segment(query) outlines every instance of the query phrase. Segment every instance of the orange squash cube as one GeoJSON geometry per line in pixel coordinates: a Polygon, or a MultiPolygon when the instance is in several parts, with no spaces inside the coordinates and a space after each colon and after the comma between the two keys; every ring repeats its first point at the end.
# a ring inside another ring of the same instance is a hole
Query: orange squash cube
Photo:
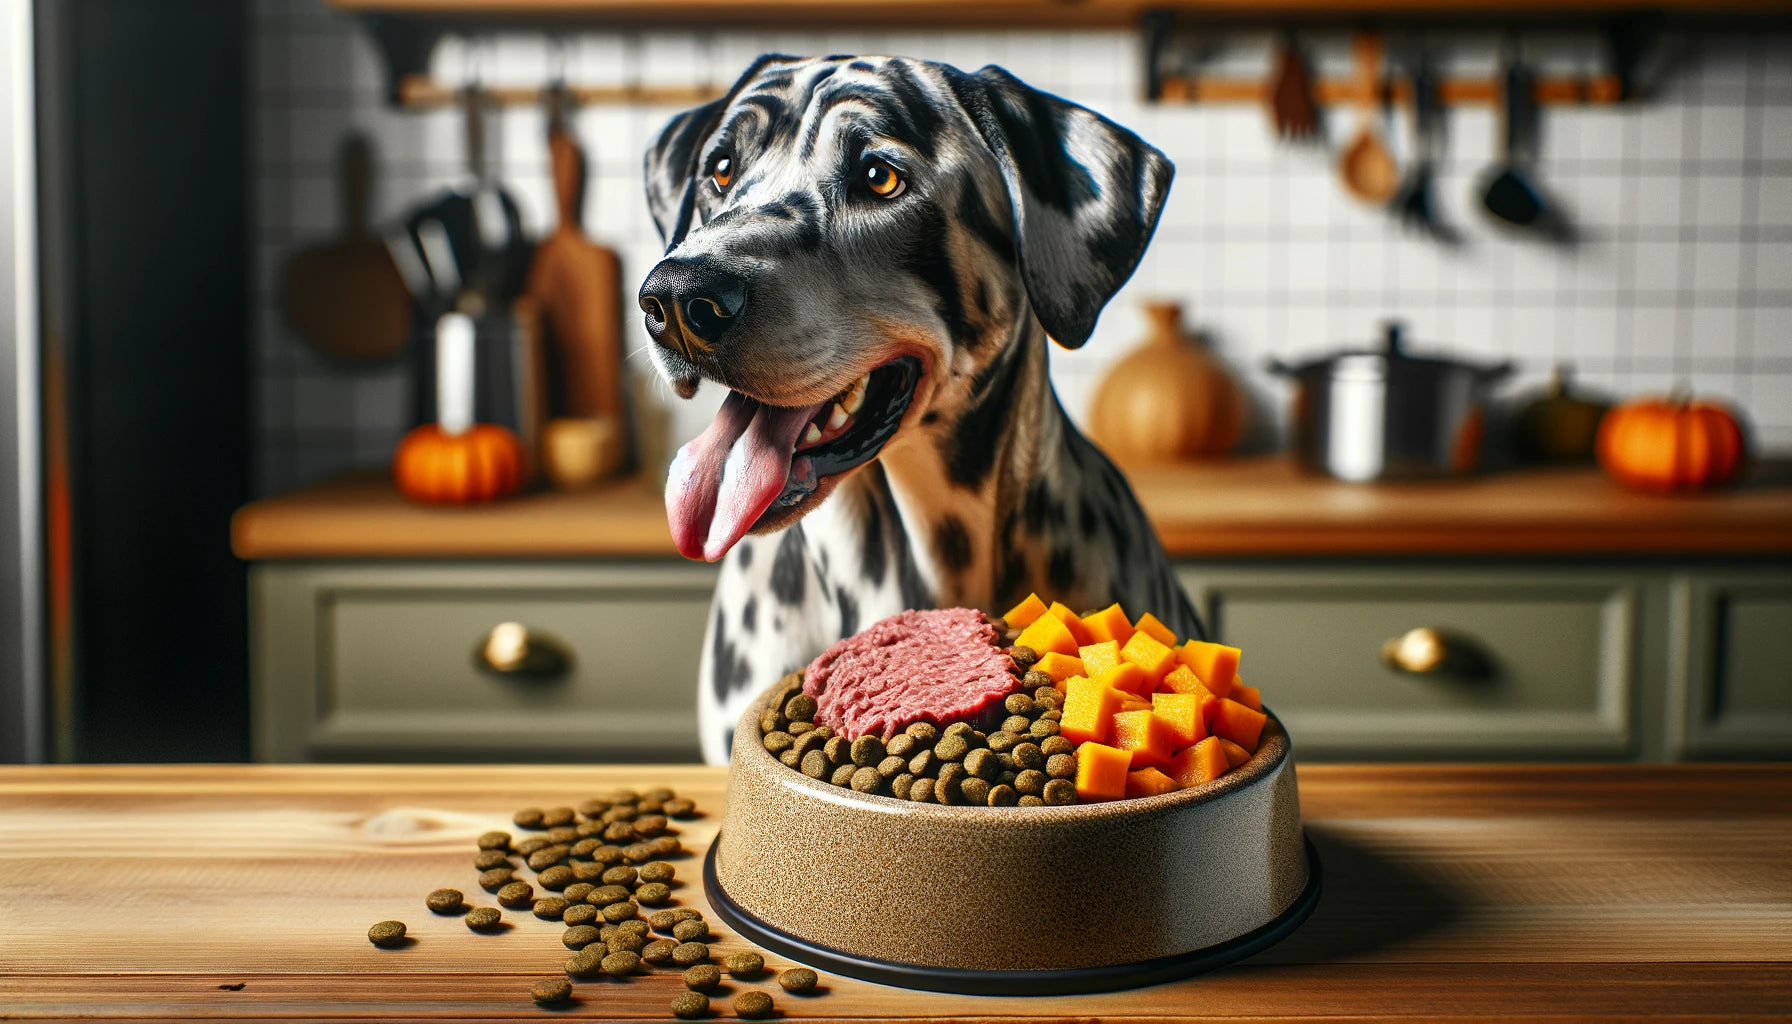
{"type": "Polygon", "coordinates": [[[1055,615],[1043,614],[1023,630],[1014,645],[1028,647],[1042,656],[1053,651],[1073,658],[1078,650],[1075,638],[1055,615]]]}
{"type": "Polygon", "coordinates": [[[1007,627],[1015,629],[1024,629],[1048,611],[1047,605],[1034,593],[1030,593],[1028,597],[1007,612],[1003,617],[1007,627]]]}
{"type": "Polygon", "coordinates": [[[1079,646],[1079,657],[1087,668],[1091,678],[1098,678],[1108,670],[1121,662],[1118,643],[1110,640],[1079,646]]]}
{"type": "Polygon", "coordinates": [[[1237,744],[1224,738],[1219,738],[1219,743],[1227,758],[1230,767],[1235,768],[1240,766],[1250,759],[1251,754],[1237,744]]]}
{"type": "Polygon", "coordinates": [[[1101,682],[1116,689],[1145,700],[1152,689],[1149,677],[1140,666],[1127,662],[1121,662],[1098,677],[1101,682]]]}
{"type": "Polygon", "coordinates": [[[1127,773],[1125,797],[1132,798],[1159,795],[1179,788],[1174,780],[1165,775],[1154,767],[1148,767],[1127,773]]]}
{"type": "Polygon", "coordinates": [[[1060,734],[1073,743],[1102,743],[1110,734],[1113,717],[1120,709],[1124,696],[1121,692],[1099,682],[1082,677],[1073,677],[1065,683],[1066,694],[1060,721],[1060,734]]]}
{"type": "Polygon", "coordinates": [[[1164,692],[1195,694],[1211,700],[1214,696],[1200,681],[1193,671],[1185,665],[1179,664],[1169,672],[1159,684],[1158,690],[1164,692]]]}
{"type": "Polygon", "coordinates": [[[1119,799],[1125,796],[1126,778],[1131,762],[1131,753],[1094,742],[1087,742],[1076,750],[1077,770],[1075,785],[1079,800],[1086,803],[1119,799]]]}
{"type": "Polygon", "coordinates": [[[1180,752],[1172,758],[1168,773],[1182,788],[1193,787],[1217,779],[1230,769],[1230,765],[1217,737],[1211,736],[1180,752]]]}
{"type": "Polygon", "coordinates": [[[1234,700],[1222,697],[1215,706],[1211,723],[1211,732],[1215,736],[1231,740],[1248,752],[1255,752],[1262,729],[1267,720],[1267,716],[1234,700]]]}
{"type": "Polygon", "coordinates": [[[1167,766],[1174,752],[1175,733],[1169,722],[1157,716],[1150,706],[1138,710],[1121,712],[1114,715],[1111,744],[1116,748],[1128,751],[1132,755],[1131,771],[1148,766],[1167,766]]]}
{"type": "Polygon", "coordinates": [[[1054,602],[1049,606],[1048,611],[1059,619],[1075,639],[1078,646],[1093,642],[1081,619],[1066,606],[1059,602],[1054,602]]]}
{"type": "Polygon", "coordinates": [[[1150,680],[1150,689],[1154,689],[1177,664],[1176,652],[1147,633],[1141,631],[1134,634],[1121,649],[1122,660],[1139,666],[1150,680]]]}
{"type": "Polygon", "coordinates": [[[1228,697],[1256,711],[1262,711],[1262,706],[1259,689],[1243,685],[1240,679],[1228,697]]]}
{"type": "Polygon", "coordinates": [[[1234,684],[1241,651],[1237,648],[1210,642],[1190,640],[1177,650],[1179,660],[1190,668],[1214,696],[1223,698],[1228,696],[1234,684]]]}
{"type": "Polygon", "coordinates": [[[1153,706],[1149,701],[1131,695],[1123,694],[1123,699],[1118,713],[1146,711],[1152,710],[1153,706]]]}
{"type": "Polygon", "coordinates": [[[1119,604],[1117,603],[1084,618],[1083,622],[1093,642],[1102,642],[1111,641],[1122,647],[1131,637],[1135,629],[1119,604]]]}
{"type": "Polygon", "coordinates": [[[1051,677],[1055,683],[1061,684],[1071,676],[1085,676],[1089,674],[1083,663],[1080,659],[1053,651],[1043,655],[1033,666],[1034,670],[1043,672],[1051,677]]]}
{"type": "Polygon", "coordinates": [[[1159,620],[1152,613],[1146,612],[1135,625],[1135,631],[1144,632],[1156,639],[1166,647],[1174,648],[1177,644],[1176,634],[1159,620]]]}
{"type": "Polygon", "coordinates": [[[1180,750],[1193,745],[1206,737],[1207,733],[1203,700],[1199,694],[1169,693],[1158,692],[1152,695],[1152,711],[1159,717],[1164,719],[1171,726],[1174,737],[1174,749],[1180,750]]]}

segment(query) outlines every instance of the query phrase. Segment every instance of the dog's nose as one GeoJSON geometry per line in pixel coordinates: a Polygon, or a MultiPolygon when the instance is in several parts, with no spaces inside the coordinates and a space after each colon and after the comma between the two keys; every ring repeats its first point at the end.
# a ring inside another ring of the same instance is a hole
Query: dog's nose
{"type": "Polygon", "coordinates": [[[704,261],[667,258],[661,261],[645,280],[640,290],[639,301],[649,333],[660,345],[673,344],[672,336],[682,328],[702,347],[713,345],[740,316],[746,304],[746,281],[704,261]]]}

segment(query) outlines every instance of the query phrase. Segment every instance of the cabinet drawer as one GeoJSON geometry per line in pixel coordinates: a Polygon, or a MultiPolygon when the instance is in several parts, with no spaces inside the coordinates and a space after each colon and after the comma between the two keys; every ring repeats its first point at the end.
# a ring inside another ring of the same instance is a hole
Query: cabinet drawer
{"type": "Polygon", "coordinates": [[[708,567],[668,563],[631,565],[465,566],[268,564],[256,567],[256,755],[269,760],[471,757],[526,759],[693,759],[697,756],[695,694],[700,647],[715,577],[708,567]],[[551,641],[565,656],[563,670],[533,675],[501,674],[479,664],[474,652],[494,626],[512,621],[551,641]]]}
{"type": "Polygon", "coordinates": [[[1677,648],[1670,662],[1670,681],[1681,710],[1680,753],[1698,757],[1784,758],[1792,755],[1792,581],[1785,572],[1727,571],[1677,577],[1673,584],[1671,602],[1677,648]]]}
{"type": "Polygon", "coordinates": [[[1580,756],[1625,754],[1631,749],[1631,693],[1640,584],[1614,574],[1365,569],[1212,571],[1186,567],[1184,583],[1221,640],[1244,649],[1241,675],[1260,688],[1305,755],[1374,759],[1390,756],[1580,756]],[[1449,668],[1429,673],[1406,672],[1383,661],[1384,642],[1424,626],[1443,634],[1453,654],[1449,668]]]}

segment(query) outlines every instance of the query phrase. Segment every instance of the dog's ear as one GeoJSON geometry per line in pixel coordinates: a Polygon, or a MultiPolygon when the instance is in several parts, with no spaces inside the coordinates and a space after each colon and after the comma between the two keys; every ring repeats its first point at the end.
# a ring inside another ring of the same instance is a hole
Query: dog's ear
{"type": "Polygon", "coordinates": [[[742,74],[724,96],[677,115],[664,126],[644,156],[644,183],[649,210],[668,252],[678,244],[689,230],[694,204],[694,188],[698,172],[699,146],[717,128],[722,113],[742,88],[769,64],[790,62],[798,59],[780,54],[764,54],[757,58],[742,74]]]}
{"type": "Polygon", "coordinates": [[[973,76],[958,71],[947,76],[956,96],[1000,166],[1009,196],[1020,268],[1034,312],[1049,335],[1067,349],[1085,344],[1104,305],[1133,273],[1155,229],[1174,171],[1171,161],[1132,132],[1087,109],[1026,85],[1003,69],[990,64],[973,76]]]}

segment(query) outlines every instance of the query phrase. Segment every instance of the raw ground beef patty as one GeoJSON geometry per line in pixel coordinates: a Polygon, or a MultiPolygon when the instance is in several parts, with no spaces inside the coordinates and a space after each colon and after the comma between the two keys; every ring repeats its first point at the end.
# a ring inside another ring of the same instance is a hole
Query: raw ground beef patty
{"type": "Polygon", "coordinates": [[[803,690],[818,701],[817,721],[850,738],[871,734],[887,739],[917,720],[942,724],[975,718],[993,709],[1019,686],[1016,666],[998,640],[994,625],[980,612],[969,608],[901,612],[833,645],[807,668],[803,690]]]}

